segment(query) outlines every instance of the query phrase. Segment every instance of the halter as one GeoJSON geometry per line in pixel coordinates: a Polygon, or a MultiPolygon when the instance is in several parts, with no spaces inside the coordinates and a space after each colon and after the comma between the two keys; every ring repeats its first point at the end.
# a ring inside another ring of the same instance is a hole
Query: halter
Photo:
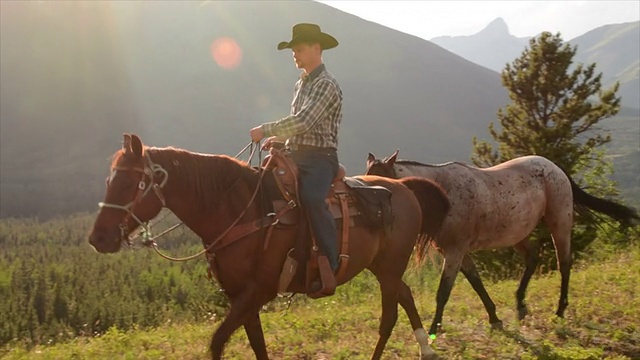
{"type": "Polygon", "coordinates": [[[126,167],[118,166],[111,169],[114,171],[132,171],[142,173],[141,178],[138,184],[137,191],[133,201],[125,205],[113,204],[101,202],[97,205],[101,208],[109,208],[126,211],[127,214],[120,224],[120,242],[124,241],[127,245],[131,246],[131,241],[127,235],[128,228],[127,221],[132,217],[142,228],[144,233],[148,234],[149,230],[146,222],[142,222],[134,213],[134,208],[152,189],[165,208],[166,203],[161,191],[167,182],[168,178],[168,172],[158,164],[153,163],[148,155],[143,158],[144,168],[136,167],[126,167]],[[155,183],[154,175],[157,173],[164,175],[161,184],[155,183]],[[150,178],[148,187],[145,178],[150,178]]]}

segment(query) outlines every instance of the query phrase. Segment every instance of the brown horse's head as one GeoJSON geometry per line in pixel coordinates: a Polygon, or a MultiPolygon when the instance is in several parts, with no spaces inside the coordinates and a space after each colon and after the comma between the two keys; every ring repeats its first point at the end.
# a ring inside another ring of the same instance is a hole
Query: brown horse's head
{"type": "MultiPolygon", "coordinates": [[[[139,137],[135,135],[125,134],[122,149],[116,152],[113,156],[110,175],[106,181],[106,193],[104,202],[100,203],[100,210],[89,238],[89,242],[99,253],[113,253],[119,250],[123,241],[127,243],[130,234],[138,227],[156,216],[163,207],[164,200],[160,191],[162,185],[157,182],[163,179],[153,178],[158,175],[158,171],[145,154],[145,149],[139,137]]],[[[166,182],[166,172],[164,178],[166,182]]]]}
{"type": "Polygon", "coordinates": [[[394,164],[397,158],[399,150],[397,150],[390,156],[382,160],[376,158],[374,154],[370,153],[368,155],[367,164],[366,175],[374,175],[397,179],[398,177],[394,169],[394,164]]]}

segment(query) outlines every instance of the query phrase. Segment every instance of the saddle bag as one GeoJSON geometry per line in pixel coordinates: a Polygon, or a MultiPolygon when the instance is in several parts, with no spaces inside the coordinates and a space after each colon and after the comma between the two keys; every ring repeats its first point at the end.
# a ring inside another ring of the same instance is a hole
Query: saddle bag
{"type": "Polygon", "coordinates": [[[394,217],[391,205],[391,200],[392,192],[387,188],[380,186],[370,186],[360,180],[352,178],[345,178],[344,180],[347,185],[352,191],[356,200],[355,204],[362,215],[364,221],[370,228],[375,229],[383,228],[389,232],[392,228],[394,217]]]}

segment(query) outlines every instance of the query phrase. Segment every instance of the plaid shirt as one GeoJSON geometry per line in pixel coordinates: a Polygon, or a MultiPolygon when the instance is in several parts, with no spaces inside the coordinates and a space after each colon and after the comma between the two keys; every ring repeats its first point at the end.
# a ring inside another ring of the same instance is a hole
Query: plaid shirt
{"type": "Polygon", "coordinates": [[[322,63],[307,76],[303,76],[295,83],[294,94],[291,111],[291,115],[279,120],[262,124],[262,129],[265,136],[277,136],[288,138],[287,143],[291,144],[333,148],[337,149],[338,139],[338,130],[342,117],[342,92],[336,80],[325,68],[322,63]]]}

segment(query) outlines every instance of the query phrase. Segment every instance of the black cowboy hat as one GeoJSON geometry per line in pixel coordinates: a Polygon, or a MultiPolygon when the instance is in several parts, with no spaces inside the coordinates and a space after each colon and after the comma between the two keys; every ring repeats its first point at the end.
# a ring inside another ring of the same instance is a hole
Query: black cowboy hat
{"type": "Polygon", "coordinates": [[[296,44],[302,42],[318,42],[323,50],[330,49],[338,46],[338,41],[332,36],[326,33],[322,32],[319,26],[315,24],[305,23],[301,23],[293,26],[292,33],[292,39],[288,42],[284,41],[279,43],[277,47],[280,50],[290,48],[296,44]]]}

